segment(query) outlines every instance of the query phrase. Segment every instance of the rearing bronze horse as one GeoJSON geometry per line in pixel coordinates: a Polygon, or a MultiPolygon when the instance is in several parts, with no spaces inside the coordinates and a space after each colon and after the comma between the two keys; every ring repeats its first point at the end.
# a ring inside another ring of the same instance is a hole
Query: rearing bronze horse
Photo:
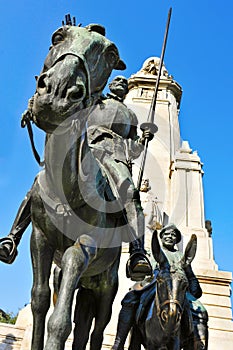
{"type": "MultiPolygon", "coordinates": [[[[126,224],[119,201],[114,201],[114,196],[101,168],[88,147],[86,124],[88,116],[92,111],[99,108],[98,99],[113,69],[121,69],[125,67],[114,44],[105,38],[103,27],[94,24],[83,28],[69,25],[65,25],[52,35],[52,46],[44,63],[43,70],[38,78],[36,92],[31,103],[33,120],[37,126],[46,132],[45,167],[39,174],[32,188],[31,209],[32,224],[31,251],[33,270],[32,306],[33,322],[32,350],[63,350],[65,342],[71,330],[71,310],[75,288],[81,288],[78,295],[79,303],[76,312],[76,322],[81,325],[86,311],[85,325],[76,328],[73,348],[85,349],[88,340],[92,319],[95,318],[95,326],[91,336],[91,350],[101,349],[104,330],[111,317],[112,304],[118,287],[118,278],[117,273],[120,257],[122,227],[126,224]],[[46,343],[44,347],[45,318],[50,305],[49,278],[53,259],[62,270],[58,277],[59,292],[54,310],[48,322],[48,334],[46,343]],[[88,291],[85,297],[86,303],[82,303],[83,291],[88,291]],[[96,303],[92,309],[94,299],[96,303]]],[[[130,123],[126,115],[125,124],[130,123]]]]}

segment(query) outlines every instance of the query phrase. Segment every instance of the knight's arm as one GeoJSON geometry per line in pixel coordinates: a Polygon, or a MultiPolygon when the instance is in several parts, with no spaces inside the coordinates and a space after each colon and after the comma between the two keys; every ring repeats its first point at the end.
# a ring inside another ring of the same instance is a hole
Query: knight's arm
{"type": "Polygon", "coordinates": [[[144,148],[144,138],[139,136],[137,133],[138,120],[136,114],[132,111],[129,108],[129,112],[131,121],[131,125],[128,137],[128,148],[129,156],[131,159],[135,159],[139,157],[144,148]]]}
{"type": "Polygon", "coordinates": [[[129,140],[129,150],[130,156],[133,160],[139,157],[144,148],[145,140],[148,139],[149,141],[153,139],[154,135],[150,133],[149,129],[143,130],[141,137],[137,134],[138,119],[135,113],[129,109],[130,116],[131,122],[131,126],[130,131],[128,136],[129,140]]]}

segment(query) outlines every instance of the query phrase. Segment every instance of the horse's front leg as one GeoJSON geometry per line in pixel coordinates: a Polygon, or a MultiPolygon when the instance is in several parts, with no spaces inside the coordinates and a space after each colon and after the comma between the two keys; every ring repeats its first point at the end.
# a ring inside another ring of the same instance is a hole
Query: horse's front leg
{"type": "Polygon", "coordinates": [[[33,230],[31,238],[31,254],[33,270],[33,285],[31,295],[31,305],[33,317],[33,330],[32,339],[31,350],[42,350],[44,343],[45,321],[46,315],[50,305],[50,296],[49,279],[53,256],[53,251],[49,248],[47,240],[44,237],[39,229],[33,225],[33,230]]]}
{"type": "Polygon", "coordinates": [[[75,289],[80,278],[88,266],[90,262],[96,255],[96,251],[95,242],[88,235],[84,235],[79,238],[75,244],[66,250],[63,256],[61,265],[62,273],[62,278],[57,301],[53,312],[48,321],[48,335],[46,344],[44,350],[64,350],[65,342],[71,332],[72,326],[71,318],[72,304],[75,289]]]}

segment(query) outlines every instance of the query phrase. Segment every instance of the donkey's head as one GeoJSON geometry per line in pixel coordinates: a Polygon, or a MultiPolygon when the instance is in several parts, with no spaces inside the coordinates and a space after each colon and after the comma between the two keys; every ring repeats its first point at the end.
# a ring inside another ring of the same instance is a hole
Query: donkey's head
{"type": "Polygon", "coordinates": [[[156,298],[155,303],[156,313],[160,324],[163,330],[168,336],[176,333],[180,326],[180,323],[185,301],[185,294],[189,285],[185,270],[194,258],[196,253],[197,239],[196,235],[193,235],[187,245],[183,255],[176,251],[170,252],[166,256],[160,245],[157,236],[157,232],[154,232],[152,242],[152,249],[153,255],[159,266],[159,272],[157,276],[156,298]],[[179,259],[169,259],[169,254],[179,254],[179,259]],[[172,262],[168,260],[174,260],[172,262]]]}

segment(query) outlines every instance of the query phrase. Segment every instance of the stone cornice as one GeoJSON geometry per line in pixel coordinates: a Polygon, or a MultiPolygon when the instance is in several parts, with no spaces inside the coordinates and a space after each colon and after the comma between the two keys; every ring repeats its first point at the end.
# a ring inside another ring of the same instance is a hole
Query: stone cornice
{"type": "Polygon", "coordinates": [[[232,281],[232,273],[227,271],[220,271],[216,270],[216,271],[213,270],[195,269],[195,273],[201,283],[206,283],[216,285],[230,286],[229,285],[232,281]]]}
{"type": "MultiPolygon", "coordinates": [[[[154,90],[156,81],[156,76],[150,75],[139,74],[135,74],[130,77],[128,81],[129,87],[129,91],[134,89],[145,88],[150,90],[154,90]]],[[[180,105],[180,103],[182,95],[182,89],[180,85],[175,81],[171,78],[161,78],[159,84],[159,89],[164,90],[170,90],[171,92],[175,97],[177,101],[178,105],[180,105]]],[[[147,98],[149,99],[144,99],[150,101],[151,101],[151,98],[147,98]]]]}

